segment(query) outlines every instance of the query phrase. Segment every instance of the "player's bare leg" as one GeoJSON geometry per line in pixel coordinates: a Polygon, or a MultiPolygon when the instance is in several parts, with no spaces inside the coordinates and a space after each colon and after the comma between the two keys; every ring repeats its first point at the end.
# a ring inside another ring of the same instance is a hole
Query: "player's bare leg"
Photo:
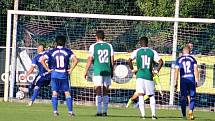
{"type": "Polygon", "coordinates": [[[101,91],[101,86],[96,86],[96,97],[95,101],[96,99],[97,112],[96,116],[102,116],[102,99],[101,95],[102,91],[101,93],[102,89],[101,91]]]}
{"type": "Polygon", "coordinates": [[[69,116],[74,117],[75,115],[73,111],[73,100],[69,91],[65,91],[66,102],[67,104],[68,112],[69,116]]]}
{"type": "Polygon", "coordinates": [[[133,104],[136,99],[138,98],[138,93],[135,92],[129,100],[126,106],[127,109],[131,104],[133,104]]]}

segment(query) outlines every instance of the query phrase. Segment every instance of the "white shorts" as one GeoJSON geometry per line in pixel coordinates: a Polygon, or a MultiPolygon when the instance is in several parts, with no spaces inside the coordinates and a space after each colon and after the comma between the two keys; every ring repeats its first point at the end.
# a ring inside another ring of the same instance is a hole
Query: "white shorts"
{"type": "Polygon", "coordinates": [[[111,85],[111,76],[93,76],[93,81],[95,86],[105,86],[106,87],[111,85]]]}
{"type": "Polygon", "coordinates": [[[136,83],[136,92],[138,93],[142,93],[148,95],[154,95],[154,90],[155,88],[154,81],[146,80],[141,78],[137,78],[136,83]]]}

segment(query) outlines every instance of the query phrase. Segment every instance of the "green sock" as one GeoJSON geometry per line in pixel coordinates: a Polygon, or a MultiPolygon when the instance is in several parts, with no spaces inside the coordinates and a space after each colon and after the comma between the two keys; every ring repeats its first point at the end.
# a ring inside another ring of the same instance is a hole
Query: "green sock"
{"type": "Polygon", "coordinates": [[[148,99],[150,97],[148,95],[144,95],[143,100],[144,98],[144,101],[148,99]]]}
{"type": "Polygon", "coordinates": [[[132,103],[133,105],[133,100],[130,98],[128,102],[126,107],[129,107],[132,103]]]}

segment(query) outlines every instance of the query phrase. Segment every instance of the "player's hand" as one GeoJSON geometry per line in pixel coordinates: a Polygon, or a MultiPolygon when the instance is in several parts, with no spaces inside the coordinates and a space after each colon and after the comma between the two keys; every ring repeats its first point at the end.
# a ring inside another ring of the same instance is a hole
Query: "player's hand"
{"type": "Polygon", "coordinates": [[[136,76],[137,73],[137,70],[132,70],[132,74],[133,72],[136,76]]]}
{"type": "Polygon", "coordinates": [[[200,81],[196,81],[196,87],[200,87],[201,86],[200,81]]]}
{"type": "Polygon", "coordinates": [[[84,77],[87,81],[88,75],[87,71],[84,75],[84,77]]]}
{"type": "Polygon", "coordinates": [[[153,77],[156,75],[158,75],[158,71],[157,70],[153,70],[152,73],[153,77]]]}
{"type": "Polygon", "coordinates": [[[72,69],[68,69],[67,71],[70,75],[72,73],[72,69]]]}
{"type": "Polygon", "coordinates": [[[176,80],[175,87],[175,92],[178,88],[178,82],[176,80]]]}
{"type": "Polygon", "coordinates": [[[54,70],[51,69],[47,69],[47,72],[50,73],[54,70]]]}

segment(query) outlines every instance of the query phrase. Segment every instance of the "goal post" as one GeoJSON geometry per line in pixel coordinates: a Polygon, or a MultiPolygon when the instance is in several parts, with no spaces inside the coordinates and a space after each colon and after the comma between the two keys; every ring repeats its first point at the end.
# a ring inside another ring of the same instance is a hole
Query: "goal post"
{"type": "MultiPolygon", "coordinates": [[[[93,19],[104,20],[121,20],[125,21],[129,23],[129,21],[135,21],[156,22],[167,22],[172,25],[176,22],[180,24],[181,23],[189,23],[204,24],[208,24],[215,23],[215,19],[194,18],[190,18],[168,17],[160,17],[138,16],[133,16],[117,15],[95,14],[70,13],[54,12],[32,11],[10,10],[8,11],[7,20],[7,36],[6,59],[5,74],[6,72],[5,79],[4,100],[8,102],[9,96],[9,84],[9,78],[14,79],[16,75],[11,73],[13,73],[15,73],[16,69],[15,61],[16,59],[16,47],[12,47],[12,51],[10,48],[11,48],[11,44],[16,43],[16,39],[14,39],[13,42],[10,41],[14,38],[17,38],[13,36],[19,36],[14,34],[14,33],[18,33],[15,31],[12,32],[12,17],[13,15],[24,16],[40,16],[47,17],[45,16],[54,17],[73,18],[93,19]],[[13,59],[11,59],[11,55],[14,55],[13,59]],[[12,68],[11,67],[11,72],[10,71],[10,63],[12,68]],[[11,76],[10,78],[10,74],[12,74],[11,76]]],[[[171,50],[172,50],[171,54],[173,58],[169,60],[171,61],[175,61],[176,56],[176,52],[177,48],[177,39],[178,35],[177,33],[179,30],[175,27],[173,32],[172,30],[173,26],[172,28],[165,30],[167,31],[172,31],[168,33],[168,34],[161,32],[155,37],[153,37],[157,40],[159,40],[158,36],[164,34],[165,37],[167,37],[168,41],[172,46],[171,50]]],[[[125,32],[130,30],[129,29],[126,25],[121,31],[120,35],[121,35],[125,32]]],[[[170,89],[172,90],[169,89],[171,94],[174,94],[174,88],[172,83],[170,89]]],[[[171,100],[167,100],[169,104],[173,105],[174,99],[172,96],[171,100]]],[[[119,39],[118,38],[117,34],[115,34],[110,38],[115,40],[119,39]]],[[[86,56],[86,55],[85,51],[84,53],[81,48],[80,51],[77,52],[83,54],[80,56],[86,56]]],[[[77,38],[77,41],[73,41],[74,44],[78,42],[81,44],[85,43],[84,42],[80,42],[77,38]]],[[[103,27],[104,26],[105,26],[112,23],[111,22],[107,24],[105,23],[101,23],[103,27]]],[[[93,30],[98,29],[101,27],[95,28],[91,27],[93,28],[88,31],[95,31],[93,30]]],[[[128,42],[128,44],[133,43],[131,44],[136,44],[135,46],[139,46],[138,45],[132,41],[128,42]]],[[[167,68],[164,72],[169,74],[170,77],[170,75],[167,68]]],[[[120,56],[123,56],[128,57],[130,56],[121,54],[120,56]]],[[[124,46],[122,41],[120,46],[124,46]]],[[[90,43],[86,43],[87,47],[90,43]]],[[[84,47],[82,47],[86,49],[84,51],[89,48],[84,47]]],[[[123,85],[122,87],[118,87],[123,89],[124,87],[123,85]]],[[[120,23],[119,27],[123,26],[120,23]]],[[[147,23],[142,23],[147,25],[149,24],[147,23]]],[[[164,79],[168,76],[166,76],[162,78],[164,79]]],[[[43,21],[43,19],[42,19],[38,21],[43,21]]],[[[90,29],[86,27],[84,29],[90,29]]],[[[134,34],[135,32],[138,30],[134,30],[134,34]]],[[[74,32],[75,34],[79,32],[78,30],[78,32],[74,32]]],[[[110,33],[111,36],[114,33],[110,33]]],[[[90,97],[84,97],[88,99],[90,97]]],[[[46,22],[42,22],[40,23],[44,23],[46,22]]],[[[154,32],[150,32],[150,34],[152,33],[154,32]]],[[[70,38],[68,34],[68,38],[70,38]]],[[[139,35],[137,35],[137,39],[139,35]]],[[[77,86],[77,87],[81,85],[81,84],[77,86]]],[[[90,94],[91,90],[89,90],[90,94]]],[[[40,29],[39,26],[38,29],[40,29]]],[[[107,30],[109,29],[108,27],[107,30]]],[[[93,37],[89,38],[90,39],[93,37]]],[[[118,42],[117,40],[116,43],[118,42]]]]}

